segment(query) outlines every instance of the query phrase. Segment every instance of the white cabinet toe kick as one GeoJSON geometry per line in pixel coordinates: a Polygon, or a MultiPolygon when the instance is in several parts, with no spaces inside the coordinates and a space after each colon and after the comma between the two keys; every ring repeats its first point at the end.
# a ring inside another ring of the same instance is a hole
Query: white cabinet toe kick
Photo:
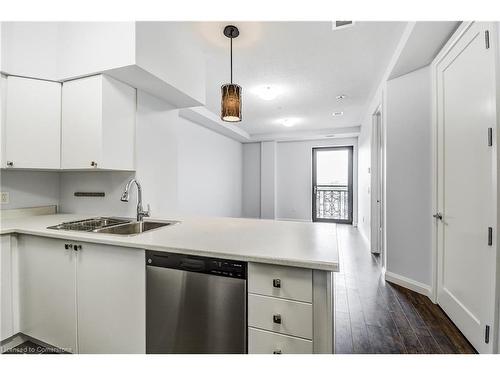
{"type": "MultiPolygon", "coordinates": [[[[71,353],[106,353],[110,354],[133,353],[145,354],[146,318],[146,300],[145,251],[140,249],[48,238],[30,235],[1,235],[2,241],[0,263],[1,275],[1,320],[0,333],[3,351],[7,350],[20,340],[32,339],[71,353]]],[[[310,354],[314,353],[333,354],[334,348],[333,272],[249,262],[247,283],[248,303],[248,354],[310,354]]]]}

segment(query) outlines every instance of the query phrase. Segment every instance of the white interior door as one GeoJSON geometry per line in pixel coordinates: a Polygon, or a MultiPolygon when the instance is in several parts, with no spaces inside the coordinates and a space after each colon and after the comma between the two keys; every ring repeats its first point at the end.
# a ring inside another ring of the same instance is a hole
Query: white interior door
{"type": "MultiPolygon", "coordinates": [[[[473,23],[437,66],[438,154],[437,176],[438,180],[438,208],[443,218],[438,223],[437,239],[438,243],[438,303],[477,350],[481,353],[493,352],[494,328],[496,268],[496,230],[493,231],[492,243],[490,245],[488,227],[496,228],[496,146],[490,147],[488,143],[488,128],[496,125],[495,88],[495,44],[490,39],[489,48],[486,43],[485,33],[491,25],[487,23],[473,23]],[[490,325],[490,339],[486,339],[486,327],[490,325]]],[[[489,33],[491,39],[495,31],[490,28],[489,33]]]]}

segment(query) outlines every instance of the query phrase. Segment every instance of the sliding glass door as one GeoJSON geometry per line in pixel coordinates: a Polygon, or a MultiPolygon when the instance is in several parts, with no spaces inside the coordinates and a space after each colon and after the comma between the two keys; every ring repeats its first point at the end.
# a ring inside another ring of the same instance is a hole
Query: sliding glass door
{"type": "Polygon", "coordinates": [[[340,147],[313,148],[312,205],[312,220],[316,222],[324,222],[345,223],[352,224],[353,202],[353,179],[352,175],[353,165],[353,146],[340,147]]]}

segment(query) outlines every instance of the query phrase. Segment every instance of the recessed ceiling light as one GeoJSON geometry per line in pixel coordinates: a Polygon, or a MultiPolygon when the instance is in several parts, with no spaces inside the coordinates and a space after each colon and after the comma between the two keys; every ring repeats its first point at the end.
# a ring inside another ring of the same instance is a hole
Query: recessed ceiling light
{"type": "Polygon", "coordinates": [[[282,91],[279,87],[268,85],[261,85],[263,86],[256,87],[253,91],[262,99],[267,101],[274,100],[282,91]]]}
{"type": "Polygon", "coordinates": [[[343,94],[339,95],[337,95],[336,98],[337,101],[340,101],[347,98],[347,95],[343,94]]]}
{"type": "Polygon", "coordinates": [[[291,127],[295,125],[298,121],[298,119],[294,118],[284,118],[286,119],[282,119],[278,120],[278,123],[286,127],[291,127]]]}
{"type": "Polygon", "coordinates": [[[333,114],[331,114],[335,117],[344,115],[343,114],[343,112],[341,111],[336,111],[338,112],[333,112],[333,114]]]}

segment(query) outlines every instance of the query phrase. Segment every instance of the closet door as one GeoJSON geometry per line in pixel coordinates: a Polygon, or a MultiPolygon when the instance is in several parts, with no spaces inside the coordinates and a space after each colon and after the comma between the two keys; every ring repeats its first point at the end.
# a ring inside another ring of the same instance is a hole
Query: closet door
{"type": "Polygon", "coordinates": [[[472,23],[437,65],[438,164],[437,168],[438,190],[438,208],[442,216],[437,225],[438,255],[438,303],[477,350],[481,353],[489,353],[493,351],[495,311],[497,198],[496,191],[496,145],[488,146],[489,127],[496,134],[495,56],[496,52],[495,29],[491,23],[472,23]]]}

